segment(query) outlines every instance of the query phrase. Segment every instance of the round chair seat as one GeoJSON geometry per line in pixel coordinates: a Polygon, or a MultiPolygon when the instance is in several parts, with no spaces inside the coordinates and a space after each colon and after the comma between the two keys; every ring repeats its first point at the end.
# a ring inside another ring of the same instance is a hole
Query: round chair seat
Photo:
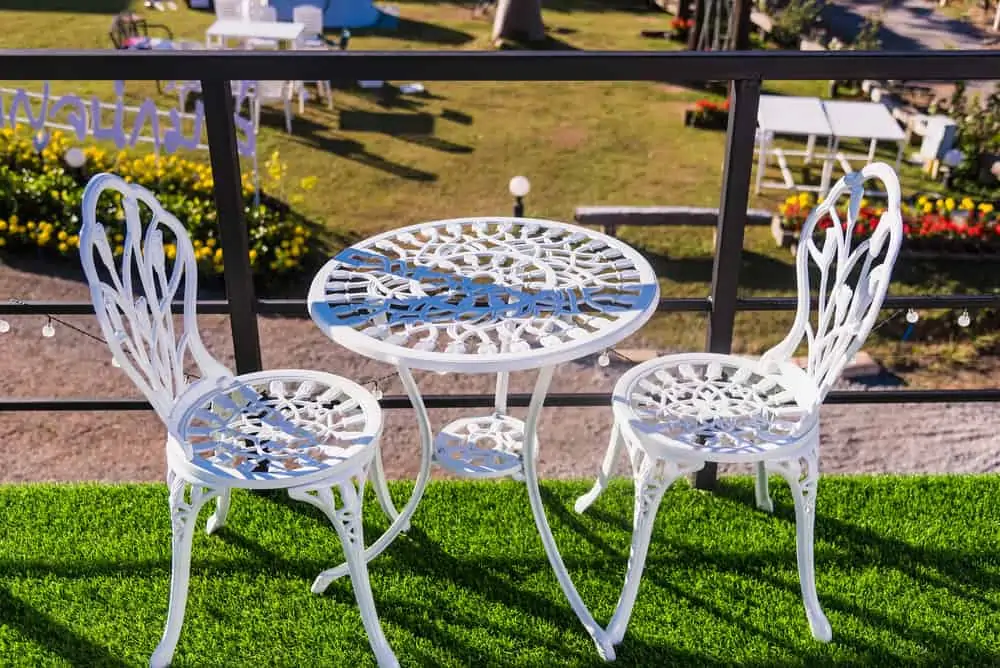
{"type": "Polygon", "coordinates": [[[171,468],[184,477],[208,486],[260,488],[286,488],[351,474],[370,460],[377,445],[382,425],[381,409],[372,394],[356,383],[332,374],[301,370],[275,370],[196,382],[178,399],[169,421],[168,458],[171,468]]]}
{"type": "Polygon", "coordinates": [[[817,389],[808,375],[792,363],[776,364],[735,356],[704,353],[665,356],[640,365],[626,373],[616,385],[613,403],[616,421],[629,441],[657,451],[658,455],[672,459],[725,462],[749,462],[792,457],[812,442],[807,436],[817,433],[818,415],[817,389]]]}

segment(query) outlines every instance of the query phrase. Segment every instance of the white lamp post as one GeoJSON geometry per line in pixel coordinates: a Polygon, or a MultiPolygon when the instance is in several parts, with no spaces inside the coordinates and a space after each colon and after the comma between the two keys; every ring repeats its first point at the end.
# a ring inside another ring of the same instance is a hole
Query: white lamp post
{"type": "Polygon", "coordinates": [[[523,199],[530,191],[530,182],[526,177],[518,175],[512,178],[509,183],[509,191],[515,200],[513,215],[519,218],[524,216],[524,210],[523,199]]]}

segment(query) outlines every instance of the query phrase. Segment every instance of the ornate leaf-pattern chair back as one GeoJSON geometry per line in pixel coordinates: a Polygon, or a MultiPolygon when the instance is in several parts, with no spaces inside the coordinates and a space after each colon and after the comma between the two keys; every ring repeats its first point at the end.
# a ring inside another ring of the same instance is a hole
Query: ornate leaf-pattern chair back
{"type": "Polygon", "coordinates": [[[217,378],[230,375],[229,371],[208,353],[199,337],[196,317],[197,267],[193,246],[185,229],[174,216],[165,211],[151,192],[111,174],[100,174],[90,179],[83,196],[83,221],[80,237],[80,254],[98,321],[115,360],[151,403],[161,419],[166,419],[176,398],[188,385],[185,363],[190,355],[204,378],[217,378]],[[170,305],[181,295],[184,306],[181,330],[177,332],[170,305]],[[109,222],[123,220],[124,230],[106,229],[100,218],[109,222]],[[116,259],[109,233],[120,247],[120,257],[116,259]],[[176,250],[168,257],[171,242],[176,250]]]}
{"type": "Polygon", "coordinates": [[[796,260],[798,299],[795,321],[787,337],[765,355],[764,359],[787,361],[805,338],[808,347],[808,372],[818,387],[818,400],[822,401],[845,367],[862,346],[873,326],[888,290],[892,270],[902,242],[901,194],[897,176],[889,165],[879,162],[865,166],[862,170],[845,175],[833,187],[826,198],[810,213],[801,230],[796,260]],[[864,183],[873,177],[882,182],[888,202],[874,230],[859,241],[854,235],[864,195],[864,183]],[[810,267],[815,270],[818,308],[812,311],[810,267]],[[847,195],[846,210],[841,200],[847,195]]]}

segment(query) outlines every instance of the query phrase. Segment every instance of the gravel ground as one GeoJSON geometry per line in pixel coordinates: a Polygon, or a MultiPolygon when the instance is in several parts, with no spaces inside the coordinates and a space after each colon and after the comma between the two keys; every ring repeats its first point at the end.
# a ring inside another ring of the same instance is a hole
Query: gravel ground
{"type": "MultiPolygon", "coordinates": [[[[823,408],[823,470],[829,473],[894,472],[892,473],[1000,471],[1000,452],[995,438],[1000,422],[995,406],[984,404],[948,404],[933,406],[831,406],[823,408]]],[[[7,452],[0,482],[93,480],[108,481],[161,481],[164,471],[163,426],[151,412],[18,412],[0,416],[0,434],[7,452]]],[[[0,336],[0,395],[11,397],[132,397],[137,394],[123,373],[111,365],[107,346],[56,324],[57,335],[49,340],[41,337],[44,316],[9,317],[13,330],[0,336]]],[[[544,408],[540,431],[540,468],[543,476],[563,478],[591,477],[597,469],[609,437],[611,410],[603,408],[544,408]]],[[[289,367],[322,369],[354,378],[391,374],[391,368],[357,356],[324,339],[308,318],[267,318],[260,319],[264,368],[289,367]]],[[[0,293],[25,300],[88,300],[86,286],[70,277],[60,278],[0,265],[0,293]]],[[[388,411],[383,446],[389,477],[406,478],[415,476],[418,456],[416,425],[409,410],[388,411]]],[[[624,366],[598,367],[592,360],[560,366],[553,381],[552,392],[609,392],[624,366]]],[[[424,394],[492,392],[493,377],[421,374],[416,377],[424,394]]],[[[202,336],[208,348],[228,365],[232,360],[228,320],[220,315],[200,318],[202,336]]],[[[460,410],[435,410],[430,413],[437,428],[466,413],[460,410]]],[[[95,334],[98,330],[93,316],[65,317],[66,321],[95,334]]],[[[530,391],[532,374],[518,374],[512,379],[511,392],[530,391]]],[[[397,380],[385,388],[386,395],[403,392],[397,380]]]]}

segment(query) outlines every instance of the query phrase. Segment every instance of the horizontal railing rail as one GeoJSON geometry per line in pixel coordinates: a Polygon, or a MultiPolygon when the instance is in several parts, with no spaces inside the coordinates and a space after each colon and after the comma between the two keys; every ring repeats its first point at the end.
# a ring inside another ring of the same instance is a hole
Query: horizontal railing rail
{"type": "MultiPolygon", "coordinates": [[[[906,309],[967,309],[1000,308],[1000,294],[947,294],[939,295],[891,296],[884,301],[883,310],[906,309]]],[[[19,301],[15,303],[0,303],[0,316],[58,315],[94,315],[94,308],[91,302],[73,301],[19,301]]],[[[797,308],[797,299],[793,297],[737,297],[736,312],[793,311],[797,308]]],[[[306,299],[261,299],[256,301],[255,311],[260,315],[308,317],[306,299]]],[[[692,297],[688,298],[661,298],[656,311],[665,313],[688,312],[707,312],[711,310],[712,302],[710,297],[692,297]]],[[[197,302],[198,315],[229,315],[230,306],[226,300],[202,300],[197,302]]],[[[180,314],[183,309],[183,302],[173,302],[172,307],[174,312],[180,314]]],[[[811,303],[814,308],[818,301],[814,298],[811,303]]]]}
{"type": "MultiPolygon", "coordinates": [[[[151,52],[28,50],[0,50],[0,70],[20,80],[177,80],[200,79],[223,254],[226,299],[199,302],[200,313],[230,315],[236,372],[243,373],[261,368],[258,315],[305,316],[304,299],[257,299],[248,256],[231,84],[235,80],[327,80],[332,75],[341,80],[399,80],[492,82],[591,81],[730,82],[730,106],[710,296],[699,298],[668,298],[660,301],[659,312],[704,312],[707,317],[707,351],[730,353],[737,311],[787,311],[796,309],[795,298],[739,296],[739,272],[753,158],[758,103],[764,80],[891,79],[938,81],[993,79],[1000,75],[1000,51],[870,52],[489,52],[338,51],[322,52],[221,52],[217,51],[151,52]]],[[[966,390],[886,390],[830,392],[826,403],[922,403],[1000,401],[1000,389],[966,390]]],[[[149,410],[147,402],[133,399],[57,398],[0,398],[0,411],[149,410]]],[[[924,295],[889,297],[884,308],[983,308],[1000,306],[1000,295],[924,295]]],[[[90,302],[12,301],[0,304],[0,315],[84,315],[94,313],[90,302]]],[[[493,407],[492,395],[437,395],[424,397],[428,408],[493,407]]],[[[550,394],[545,405],[570,407],[607,406],[611,396],[603,393],[550,394]]],[[[710,464],[698,474],[697,485],[708,488],[715,483],[715,466],[710,464]]],[[[387,396],[381,402],[387,409],[410,406],[406,396],[387,396]]],[[[509,397],[510,406],[527,406],[529,395],[520,394],[509,397]]]]}
{"type": "Polygon", "coordinates": [[[146,80],[201,79],[207,71],[213,80],[284,79],[323,80],[333,77],[346,80],[511,81],[670,81],[684,82],[749,80],[902,79],[938,81],[997,79],[1000,55],[995,51],[864,52],[860,51],[822,52],[773,51],[734,52],[648,51],[617,52],[611,51],[535,52],[403,51],[255,52],[185,51],[181,52],[74,50],[4,50],[0,50],[0,72],[15,73],[18,80],[46,79],[67,80],[146,80]]]}

